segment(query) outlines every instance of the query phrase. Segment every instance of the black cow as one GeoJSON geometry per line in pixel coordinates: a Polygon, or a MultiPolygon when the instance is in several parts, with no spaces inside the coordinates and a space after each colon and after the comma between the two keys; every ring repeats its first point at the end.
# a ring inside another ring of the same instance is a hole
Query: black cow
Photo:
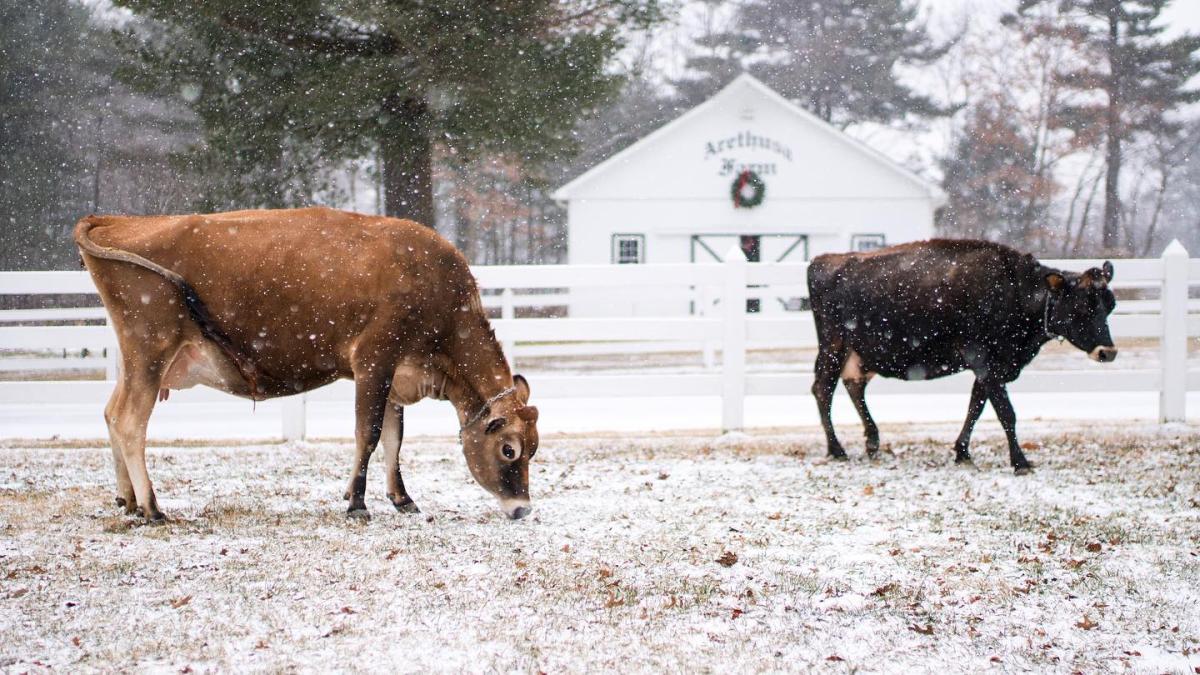
{"type": "Polygon", "coordinates": [[[1006,434],[1012,466],[1019,476],[1032,470],[1015,437],[1015,416],[1006,388],[1049,340],[1060,336],[1098,361],[1109,362],[1117,356],[1106,320],[1116,301],[1107,283],[1114,277],[1111,262],[1078,274],[1044,267],[1032,256],[995,243],[965,240],[933,240],[904,244],[866,253],[828,254],[815,257],[808,270],[808,285],[819,342],[813,389],[832,458],[847,458],[835,434],[830,415],[833,393],[840,376],[864,424],[868,457],[879,450],[878,430],[867,408],[864,396],[866,384],[874,374],[911,380],[933,379],[971,368],[976,376],[965,423],[955,445],[956,463],[972,463],[968,449],[971,432],[987,400],[991,401],[1006,434]]]}

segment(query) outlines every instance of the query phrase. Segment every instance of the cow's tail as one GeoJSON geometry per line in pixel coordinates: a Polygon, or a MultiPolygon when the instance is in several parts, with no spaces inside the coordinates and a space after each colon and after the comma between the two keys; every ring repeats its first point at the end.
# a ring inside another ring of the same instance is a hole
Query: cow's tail
{"type": "Polygon", "coordinates": [[[840,352],[843,337],[842,322],[835,298],[837,294],[836,290],[838,271],[837,261],[828,255],[821,255],[813,259],[808,266],[807,275],[809,302],[819,343],[840,352]]]}
{"type": "Polygon", "coordinates": [[[819,304],[822,310],[826,310],[825,303],[828,295],[832,292],[837,270],[831,265],[828,256],[819,256],[810,262],[807,271],[807,280],[810,305],[816,313],[819,304]]]}
{"type": "Polygon", "coordinates": [[[100,245],[91,240],[89,233],[95,227],[104,224],[102,220],[96,219],[93,215],[80,220],[75,229],[74,238],[79,248],[93,257],[124,262],[142,267],[162,276],[181,289],[190,287],[182,276],[175,272],[137,254],[119,249],[100,245]]]}
{"type": "Polygon", "coordinates": [[[236,347],[231,339],[220,327],[193,287],[178,273],[135,253],[98,244],[90,239],[89,233],[95,227],[105,222],[90,216],[81,220],[75,228],[74,239],[81,250],[93,257],[128,263],[141,267],[161,276],[170,282],[179,290],[190,317],[198,326],[203,336],[214,343],[232,360],[248,383],[253,395],[259,394],[259,371],[244,352],[236,347]]]}

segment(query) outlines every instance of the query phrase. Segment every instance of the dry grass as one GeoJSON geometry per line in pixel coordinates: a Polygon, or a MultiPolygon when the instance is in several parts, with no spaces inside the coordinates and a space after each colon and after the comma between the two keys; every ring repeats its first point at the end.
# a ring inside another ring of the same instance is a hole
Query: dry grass
{"type": "Polygon", "coordinates": [[[996,429],[983,429],[975,451],[979,472],[951,466],[953,425],[883,431],[895,454],[874,462],[828,463],[814,431],[717,438],[680,435],[547,437],[533,469],[534,516],[509,523],[469,478],[452,443],[424,440],[406,445],[406,480],[423,514],[397,515],[384,500],[378,460],[369,485],[370,523],[345,519],[340,496],[351,452],[346,444],[155,448],[151,470],[171,524],[154,528],[116,513],[107,448],[0,447],[0,668],[11,670],[449,670],[455,671],[734,670],[1116,670],[1192,672],[1200,658],[1200,429],[1132,432],[1115,428],[1025,431],[1038,472],[1022,479],[1010,474],[996,429]]]}

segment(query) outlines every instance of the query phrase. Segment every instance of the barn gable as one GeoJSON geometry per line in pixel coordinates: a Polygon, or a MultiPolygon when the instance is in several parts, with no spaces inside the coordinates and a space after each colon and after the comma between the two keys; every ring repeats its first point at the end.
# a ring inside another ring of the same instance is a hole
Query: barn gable
{"type": "Polygon", "coordinates": [[[769,201],[804,200],[905,199],[932,200],[936,206],[945,201],[942,190],[789,101],[752,76],[744,73],[707,101],[694,108],[558,189],[553,196],[560,201],[601,199],[707,200],[729,202],[731,185],[736,175],[746,168],[755,171],[765,182],[769,201]]]}

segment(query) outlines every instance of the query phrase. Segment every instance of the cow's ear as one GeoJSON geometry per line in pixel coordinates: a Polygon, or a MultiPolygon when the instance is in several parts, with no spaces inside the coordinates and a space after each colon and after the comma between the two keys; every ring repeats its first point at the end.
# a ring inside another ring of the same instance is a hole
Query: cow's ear
{"type": "Polygon", "coordinates": [[[526,379],[519,374],[513,375],[514,388],[516,391],[517,398],[523,402],[523,403],[528,402],[530,394],[530,388],[526,379]]]}
{"type": "Polygon", "coordinates": [[[1085,288],[1106,288],[1108,276],[1107,278],[1102,268],[1093,268],[1087,270],[1080,276],[1080,285],[1085,288]]]}
{"type": "Polygon", "coordinates": [[[1104,278],[1106,282],[1110,282],[1113,278],[1114,274],[1114,268],[1111,261],[1105,261],[1102,266],[1101,270],[1104,278]]]}
{"type": "Polygon", "coordinates": [[[1066,288],[1067,282],[1066,278],[1062,274],[1055,272],[1050,272],[1044,276],[1047,287],[1053,291],[1060,291],[1066,288]]]}

